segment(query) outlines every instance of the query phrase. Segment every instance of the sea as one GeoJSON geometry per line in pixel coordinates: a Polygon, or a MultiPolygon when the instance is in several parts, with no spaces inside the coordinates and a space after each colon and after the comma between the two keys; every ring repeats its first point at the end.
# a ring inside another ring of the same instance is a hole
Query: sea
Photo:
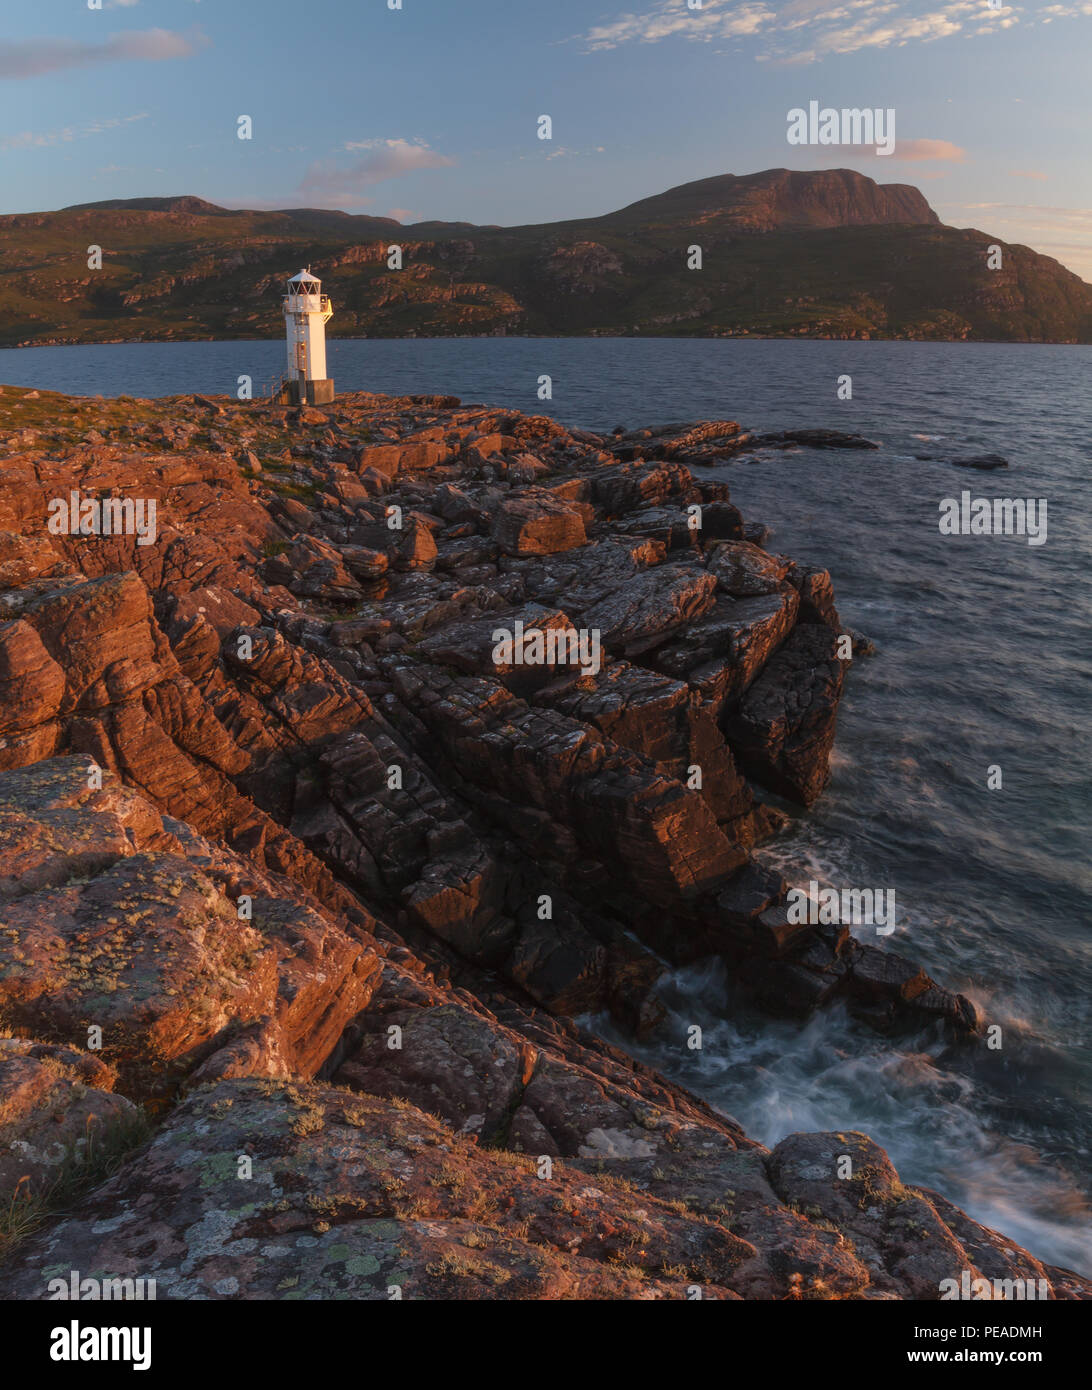
{"type": "MultiPolygon", "coordinates": [[[[426,339],[330,341],[328,367],[340,390],[444,394],[555,417],[566,425],[601,431],[726,418],[759,432],[822,427],[865,435],[879,450],[756,449],[717,469],[747,519],[770,526],[769,548],[831,570],[843,624],[869,636],[877,651],[853,662],[841,708],[831,783],[822,799],[761,853],[795,885],[895,890],[896,929],[883,943],[921,963],[939,982],[972,998],[988,1027],[988,1042],[953,1048],[940,1036],[880,1037],[834,1008],[801,1023],[772,1021],[740,1007],[719,963],[703,962],[670,977],[668,1027],[653,1041],[636,1045],[599,1017],[591,1025],[738,1120],[754,1138],[771,1145],[793,1131],[861,1129],[886,1148],[904,1181],[933,1188],[1047,1261],[1092,1275],[1089,1001],[1092,997],[1091,720],[1092,346],[721,339],[426,339]],[[1047,501],[1047,541],[1031,546],[1025,536],[941,534],[941,508],[962,496],[1047,501]],[[990,473],[955,467],[951,458],[1000,453],[1011,467],[990,473]],[[693,1023],[702,1027],[701,1051],[686,1046],[693,1023]]],[[[236,394],[243,376],[258,390],[280,373],[284,344],[270,341],[2,349],[0,382],[85,395],[236,394]]]]}

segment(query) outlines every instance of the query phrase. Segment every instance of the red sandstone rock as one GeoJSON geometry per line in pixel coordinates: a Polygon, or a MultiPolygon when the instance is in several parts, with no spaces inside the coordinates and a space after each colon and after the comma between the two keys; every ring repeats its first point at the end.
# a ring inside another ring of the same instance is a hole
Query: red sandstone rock
{"type": "Polygon", "coordinates": [[[21,1201],[47,1200],[52,1187],[111,1134],[125,1124],[133,1128],[140,1112],[128,1099],[111,1093],[116,1078],[113,1071],[91,1053],[23,1038],[0,1037],[0,1197],[6,1209],[17,1212],[21,1201]]]}
{"type": "Polygon", "coordinates": [[[566,551],[584,544],[586,538],[583,520],[574,508],[547,495],[528,495],[504,501],[498,509],[493,523],[492,534],[506,554],[515,555],[527,554],[544,555],[566,551]]]}

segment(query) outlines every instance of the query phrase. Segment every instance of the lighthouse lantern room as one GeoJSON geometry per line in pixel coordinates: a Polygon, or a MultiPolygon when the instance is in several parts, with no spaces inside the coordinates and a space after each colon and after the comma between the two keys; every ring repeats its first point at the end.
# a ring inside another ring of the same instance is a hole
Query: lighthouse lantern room
{"type": "Polygon", "coordinates": [[[328,296],[322,293],[320,281],[306,268],[287,281],[283,305],[286,327],[288,373],[280,393],[284,402],[298,404],[320,404],[332,401],[334,397],[334,381],[326,375],[325,324],[332,314],[328,296]]]}

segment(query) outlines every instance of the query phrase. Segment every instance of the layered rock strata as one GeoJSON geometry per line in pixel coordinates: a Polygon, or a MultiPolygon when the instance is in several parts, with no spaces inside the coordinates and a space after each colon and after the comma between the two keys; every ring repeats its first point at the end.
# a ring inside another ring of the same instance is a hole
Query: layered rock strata
{"type": "Polygon", "coordinates": [[[793,1135],[768,1153],[733,1122],[576,1025],[574,1017],[608,1011],[633,1036],[654,1034],[664,1015],[656,984],[673,965],[719,955],[742,993],[773,1012],[800,1016],[837,998],[877,1029],[936,1027],[973,1038],[974,1009],[910,962],[835,927],[791,922],[782,881],[756,861],[754,849],[824,789],[848,654],[828,575],[767,551],[702,464],[733,455],[748,438],[732,422],[607,437],[448,398],[353,396],[301,413],[219,399],[87,401],[5,388],[0,399],[0,1010],[0,1184],[42,1209],[0,1273],[0,1295],[38,1298],[58,1267],[156,1279],[164,1297],[597,1297],[862,1298],[935,1298],[946,1277],[1043,1278],[1056,1298],[1088,1291],[929,1193],[902,1185],[882,1151],[862,1134],[793,1135]],[[56,1216],[50,1193],[140,1110],[151,1134],[56,1216]],[[141,499],[155,534],[71,534],[48,521],[109,500],[141,499]]]}

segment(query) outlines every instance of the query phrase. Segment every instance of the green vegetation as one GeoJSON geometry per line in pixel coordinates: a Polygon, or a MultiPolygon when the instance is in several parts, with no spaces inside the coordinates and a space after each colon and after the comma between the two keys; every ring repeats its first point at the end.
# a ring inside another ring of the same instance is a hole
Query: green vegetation
{"type": "Polygon", "coordinates": [[[48,1217],[63,1214],[74,1206],[80,1197],[112,1175],[129,1156],[151,1136],[151,1124],[142,1110],[97,1126],[89,1124],[79,1153],[74,1148],[59,1166],[49,1186],[34,1191],[26,1178],[17,1184],[6,1204],[0,1202],[0,1264],[5,1262],[20,1243],[36,1232],[48,1217]]]}

